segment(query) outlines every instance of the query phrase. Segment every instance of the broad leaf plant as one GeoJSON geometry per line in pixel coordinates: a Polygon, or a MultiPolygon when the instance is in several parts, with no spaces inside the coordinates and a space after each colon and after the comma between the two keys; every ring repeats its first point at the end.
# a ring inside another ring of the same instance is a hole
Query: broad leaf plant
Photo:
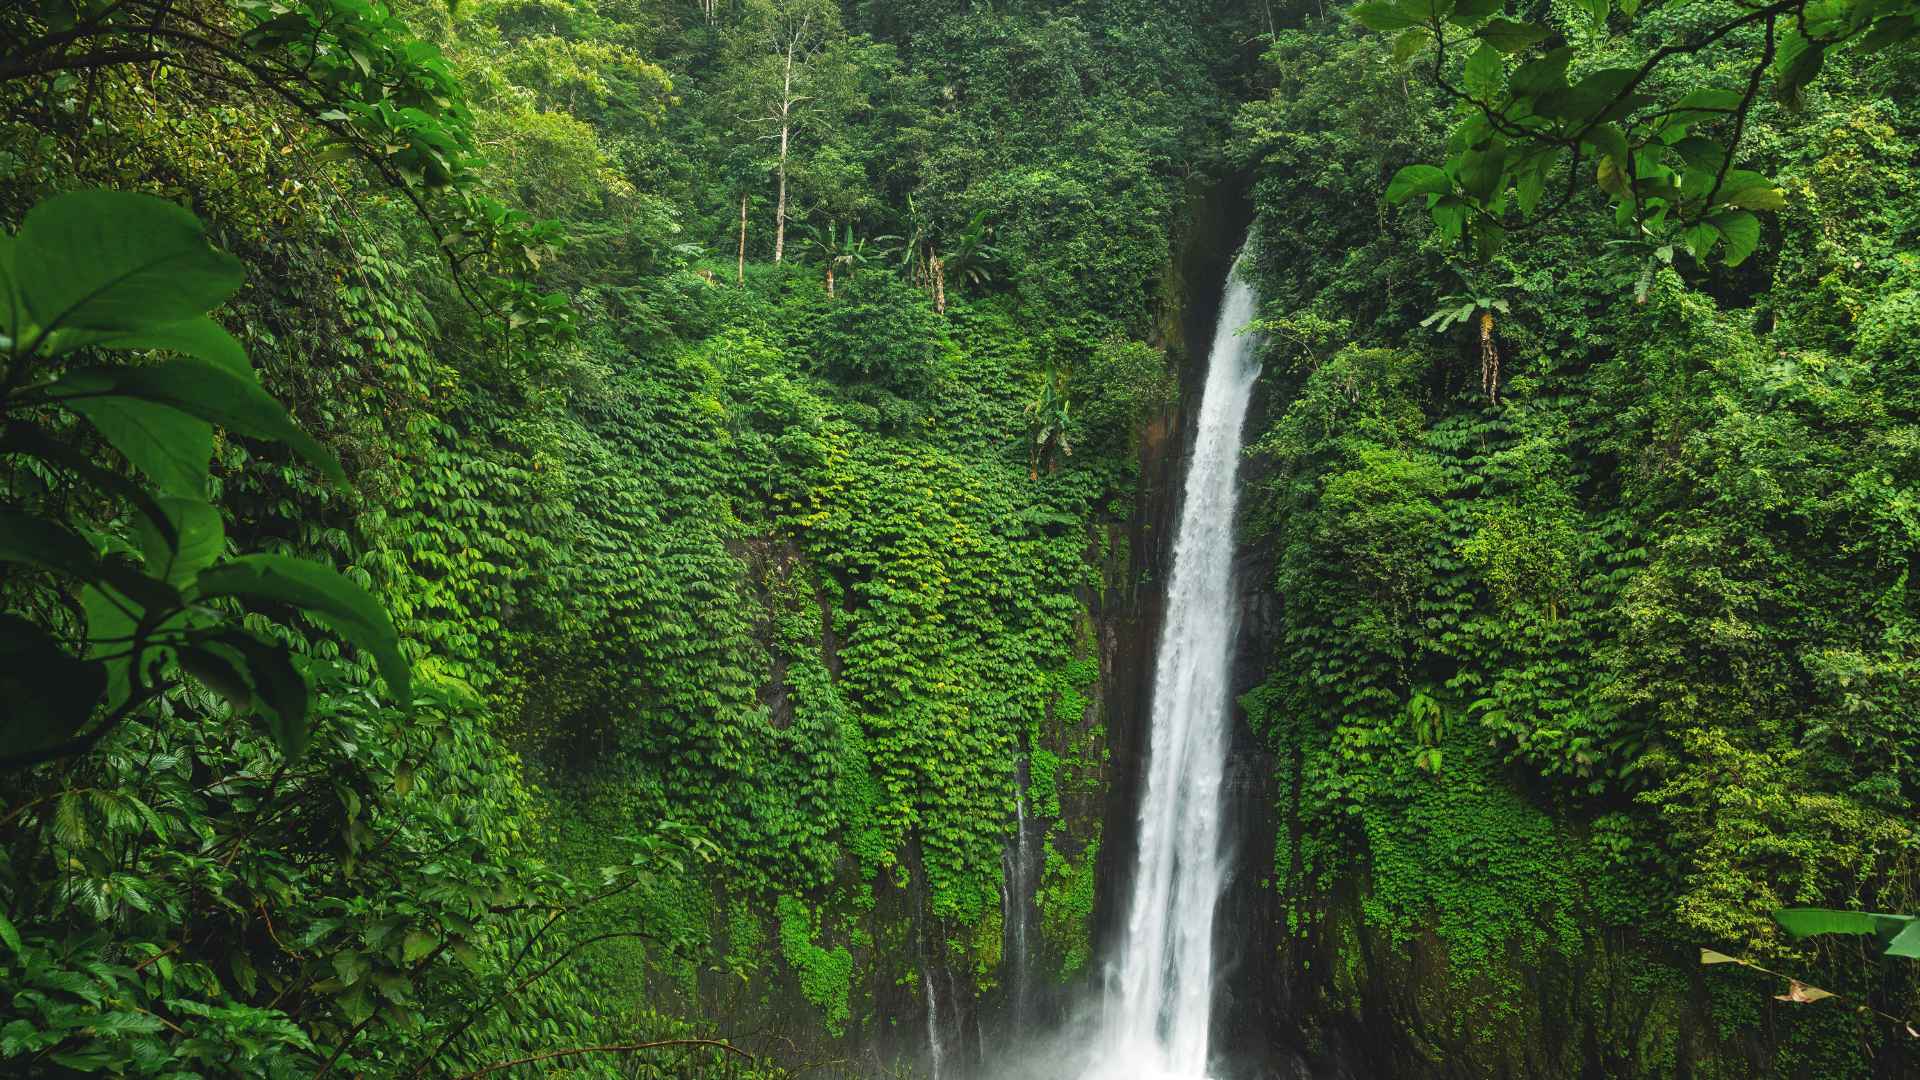
{"type": "Polygon", "coordinates": [[[243,283],[240,261],[208,244],[198,218],[170,202],[129,192],[81,191],[48,198],[28,212],[17,234],[0,234],[0,451],[11,479],[0,512],[0,555],[11,600],[38,590],[49,619],[0,613],[0,701],[6,702],[0,765],[25,765],[82,752],[170,687],[189,677],[263,719],[284,753],[299,754],[309,739],[309,688],[299,662],[284,642],[244,625],[239,612],[300,610],[370,655],[394,699],[409,702],[410,673],[388,614],[364,589],[319,563],[273,554],[228,555],[222,516],[208,496],[215,429],[283,445],[334,482],[346,479],[335,457],[305,433],[261,386],[241,345],[209,315],[243,283]],[[77,418],[131,466],[131,477],[78,450],[73,435],[77,418]],[[52,512],[73,503],[48,497],[65,484],[90,487],[107,512],[52,512]]]}

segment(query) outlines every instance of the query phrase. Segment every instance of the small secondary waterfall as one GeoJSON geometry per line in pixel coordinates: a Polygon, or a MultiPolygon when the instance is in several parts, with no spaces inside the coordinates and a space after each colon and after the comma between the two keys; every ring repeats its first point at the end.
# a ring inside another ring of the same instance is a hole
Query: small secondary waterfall
{"type": "Polygon", "coordinates": [[[1032,1012],[1029,960],[1031,917],[1038,867],[1031,850],[1032,829],[1028,812],[1028,793],[1030,789],[1030,758],[1023,755],[1015,765],[1016,832],[1003,851],[1002,895],[1004,936],[1003,948],[1007,959],[1009,999],[1008,1033],[1016,1038],[1025,1032],[1032,1012]]]}
{"type": "Polygon", "coordinates": [[[1242,427],[1258,375],[1254,337],[1239,332],[1255,315],[1256,298],[1234,262],[1212,343],[1176,539],[1154,677],[1147,782],[1140,812],[1139,850],[1126,933],[1087,1080],[1199,1080],[1206,1076],[1213,981],[1212,942],[1215,910],[1226,872],[1221,833],[1222,782],[1229,737],[1229,670],[1236,624],[1231,575],[1242,427]]]}
{"type": "Polygon", "coordinates": [[[923,961],[923,985],[926,998],[926,1004],[931,1080],[941,1080],[946,1058],[946,1045],[941,1025],[938,1001],[938,993],[930,970],[923,961]]]}

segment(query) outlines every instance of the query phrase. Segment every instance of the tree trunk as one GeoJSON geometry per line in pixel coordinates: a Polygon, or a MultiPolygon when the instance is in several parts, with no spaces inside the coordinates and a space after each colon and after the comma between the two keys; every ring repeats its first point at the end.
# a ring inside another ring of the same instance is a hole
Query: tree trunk
{"type": "Polygon", "coordinates": [[[788,136],[788,127],[783,123],[781,131],[781,150],[777,168],[778,190],[776,209],[776,237],[773,262],[777,265],[783,262],[787,199],[787,174],[786,167],[788,136]]]}
{"type": "Polygon", "coordinates": [[[1494,329],[1494,319],[1492,311],[1482,311],[1479,319],[1482,359],[1483,388],[1493,403],[1499,404],[1499,357],[1493,335],[1494,329]]]}
{"type": "Polygon", "coordinates": [[[936,310],[939,313],[944,314],[946,303],[944,287],[944,265],[940,257],[935,252],[929,259],[930,282],[936,310]]]}
{"type": "Polygon", "coordinates": [[[738,257],[737,284],[744,286],[744,266],[746,250],[748,215],[748,195],[742,194],[741,206],[738,257]]]}
{"type": "Polygon", "coordinates": [[[776,265],[783,262],[787,201],[787,164],[790,146],[792,112],[795,101],[793,95],[793,78],[798,37],[788,43],[786,53],[783,90],[779,116],[779,152],[777,166],[778,189],[776,211],[776,233],[774,260],[776,265]]]}

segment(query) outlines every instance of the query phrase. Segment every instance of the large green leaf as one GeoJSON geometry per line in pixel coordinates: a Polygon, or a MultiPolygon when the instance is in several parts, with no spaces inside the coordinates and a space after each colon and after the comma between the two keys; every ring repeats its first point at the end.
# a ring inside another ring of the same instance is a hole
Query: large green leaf
{"type": "Polygon", "coordinates": [[[99,702],[107,686],[105,665],[74,656],[44,631],[16,616],[0,613],[0,702],[4,702],[4,747],[0,747],[0,754],[10,755],[34,752],[67,739],[83,726],[99,702]]]}
{"type": "Polygon", "coordinates": [[[37,429],[22,425],[13,425],[0,438],[0,454],[17,453],[29,455],[70,472],[102,493],[124,499],[135,507],[151,527],[157,529],[168,544],[177,543],[177,535],[169,518],[153,495],[137,482],[119,473],[96,465],[78,450],[49,438],[37,429]]]}
{"type": "Polygon", "coordinates": [[[1414,164],[1399,169],[1388,185],[1386,196],[1389,202],[1399,204],[1419,194],[1445,194],[1451,190],[1451,180],[1441,168],[1427,164],[1414,164]]]}
{"type": "Polygon", "coordinates": [[[1466,89],[1476,100],[1493,103],[1504,87],[1505,79],[1504,54],[1490,43],[1483,42],[1469,57],[1463,69],[1463,82],[1466,89]]]}
{"type": "Polygon", "coordinates": [[[147,573],[178,587],[185,585],[223,553],[225,545],[224,525],[219,510],[203,500],[168,497],[160,500],[160,507],[172,529],[175,538],[171,541],[155,527],[144,522],[139,530],[147,573]]]}
{"type": "MultiPolygon", "coordinates": [[[[1623,107],[1632,107],[1639,99],[1625,92],[1639,75],[1638,69],[1629,68],[1609,68],[1590,72],[1570,87],[1549,89],[1541,94],[1535,104],[1536,111],[1543,115],[1562,119],[1572,123],[1587,123],[1608,119],[1618,114],[1623,107]]],[[[1519,79],[1516,72],[1516,94],[1519,79]]]]}
{"type": "Polygon", "coordinates": [[[1689,227],[1682,235],[1682,241],[1696,259],[1703,262],[1713,247],[1720,242],[1722,235],[1716,227],[1709,223],[1702,222],[1689,227]]]}
{"type": "Polygon", "coordinates": [[[23,563],[77,578],[84,582],[109,582],[147,610],[165,610],[180,606],[180,594],[164,582],[149,577],[117,560],[101,558],[83,538],[60,525],[15,509],[0,507],[0,562],[23,563]]]}
{"type": "Polygon", "coordinates": [[[1917,916],[1815,908],[1789,908],[1773,911],[1773,918],[1794,938],[1831,934],[1872,936],[1889,943],[1917,921],[1917,916]]]}
{"type": "Polygon", "coordinates": [[[334,456],[297,427],[282,407],[247,374],[195,359],[177,359],[154,364],[122,366],[94,366],[76,370],[51,388],[51,396],[77,409],[87,400],[101,400],[117,395],[165,405],[242,434],[285,443],[331,478],[344,480],[344,474],[334,456]]]}
{"type": "Polygon", "coordinates": [[[1898,932],[1889,943],[1885,951],[1886,955],[1897,956],[1910,959],[1920,959],[1920,918],[1909,923],[1898,932]]]}
{"type": "Polygon", "coordinates": [[[1706,220],[1725,237],[1727,248],[1724,260],[1729,267],[1738,266],[1757,249],[1761,235],[1760,223],[1755,215],[1746,211],[1735,211],[1713,215],[1706,220]]]}
{"type": "Polygon", "coordinates": [[[200,316],[228,298],[244,280],[240,261],[208,245],[200,221],[180,206],[158,198],[128,192],[80,191],[48,198],[28,212],[15,240],[15,264],[32,272],[19,274],[18,285],[27,313],[39,328],[132,331],[200,316]]]}
{"type": "Polygon", "coordinates": [[[104,439],[166,494],[190,498],[205,496],[213,445],[213,426],[174,407],[129,396],[77,397],[66,404],[91,422],[104,439]]]}
{"type": "Polygon", "coordinates": [[[225,650],[203,643],[184,646],[177,651],[180,666],[207,687],[226,699],[235,710],[244,711],[252,706],[252,689],[235,658],[225,650]]]}
{"type": "Polygon", "coordinates": [[[1754,210],[1783,210],[1786,205],[1785,195],[1772,181],[1763,175],[1752,171],[1735,169],[1729,172],[1722,183],[1718,196],[1720,204],[1737,209],[1754,210]]]}
{"type": "Polygon", "coordinates": [[[1498,13],[1504,6],[1504,0],[1456,0],[1448,17],[1451,22],[1462,25],[1470,25],[1491,15],[1498,13]]]}
{"type": "Polygon", "coordinates": [[[200,573],[197,590],[202,598],[228,596],[279,601],[298,606],[357,646],[371,653],[396,700],[403,706],[411,705],[409,666],[400,651],[398,636],[384,608],[368,593],[330,568],[313,562],[282,556],[260,554],[243,556],[200,573]]]}
{"type": "Polygon", "coordinates": [[[244,630],[229,630],[201,640],[194,646],[181,651],[181,665],[239,709],[250,709],[262,717],[277,745],[289,758],[303,754],[309,742],[310,732],[307,716],[311,693],[304,677],[294,665],[290,652],[284,645],[268,642],[244,630]]]}
{"type": "Polygon", "coordinates": [[[21,323],[24,314],[17,288],[15,273],[15,238],[11,235],[0,229],[0,340],[0,351],[12,350],[14,336],[21,323]]]}
{"type": "Polygon", "coordinates": [[[1486,43],[1509,55],[1518,53],[1533,45],[1545,40],[1553,34],[1551,29],[1541,25],[1501,17],[1493,19],[1477,30],[1476,34],[1486,43]]]}
{"type": "Polygon", "coordinates": [[[1367,28],[1378,31],[1396,31],[1426,25],[1426,19],[1409,11],[1405,5],[1388,0],[1366,0],[1350,9],[1349,15],[1367,28]]]}
{"type": "Polygon", "coordinates": [[[100,563],[92,547],[78,535],[53,522],[10,508],[0,507],[0,562],[22,563],[82,578],[92,578],[98,574],[100,563]]]}
{"type": "Polygon", "coordinates": [[[254,689],[254,705],[267,722],[269,730],[282,752],[291,758],[303,754],[311,738],[308,716],[310,693],[306,680],[294,664],[289,650],[283,645],[266,642],[245,633],[222,635],[220,641],[235,650],[244,661],[246,673],[254,689]]]}
{"type": "Polygon", "coordinates": [[[1825,58],[1825,45],[1810,40],[1796,28],[1788,28],[1781,35],[1774,63],[1776,78],[1775,94],[1783,101],[1792,102],[1798,101],[1802,91],[1820,71],[1825,58]]]}
{"type": "Polygon", "coordinates": [[[175,323],[150,327],[134,333],[108,337],[97,342],[98,347],[116,350],[166,350],[197,358],[251,379],[256,378],[244,349],[236,339],[213,319],[204,316],[175,323]]]}
{"type": "MultiPolygon", "coordinates": [[[[102,663],[107,674],[107,706],[116,708],[127,699],[131,691],[131,678],[139,606],[125,596],[104,585],[95,584],[82,589],[80,599],[87,626],[88,653],[102,663]]],[[[142,649],[140,659],[146,661],[146,650],[142,649]]]]}
{"type": "Polygon", "coordinates": [[[1459,156],[1457,177],[1463,191],[1474,199],[1484,204],[1490,201],[1502,189],[1508,152],[1507,148],[1503,143],[1495,142],[1482,149],[1470,150],[1459,156]]]}
{"type": "Polygon", "coordinates": [[[1572,57],[1572,49],[1562,46],[1522,65],[1512,75],[1509,82],[1511,94],[1517,98],[1535,98],[1566,87],[1568,70],[1572,57]]]}

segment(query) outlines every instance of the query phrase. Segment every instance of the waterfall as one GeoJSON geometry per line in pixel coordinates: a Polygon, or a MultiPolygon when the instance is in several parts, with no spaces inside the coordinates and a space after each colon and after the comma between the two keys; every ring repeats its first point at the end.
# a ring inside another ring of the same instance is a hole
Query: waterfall
{"type": "Polygon", "coordinates": [[[1031,1017],[1029,954],[1031,931],[1031,914],[1036,883],[1035,865],[1030,852],[1030,831],[1028,809],[1028,793],[1031,785],[1029,757],[1023,756],[1016,764],[1015,780],[1016,832],[1003,852],[1003,879],[1001,885],[1004,933],[1003,948],[1007,961],[1009,988],[1008,1031],[1016,1037],[1026,1030],[1031,1017]]]}
{"type": "Polygon", "coordinates": [[[931,1080],[941,1080],[946,1056],[946,1046],[941,1029],[936,987],[929,967],[923,962],[923,982],[926,998],[926,1004],[931,1080]]]}
{"type": "Polygon", "coordinates": [[[1231,574],[1241,432],[1258,372],[1254,337],[1238,333],[1254,317],[1256,298],[1236,263],[1229,275],[1211,349],[1177,533],[1154,677],[1147,780],[1139,817],[1139,849],[1123,950],[1119,956],[1087,1080],[1201,1080],[1206,1074],[1213,981],[1212,941],[1215,910],[1226,871],[1221,832],[1222,785],[1231,713],[1228,682],[1236,619],[1231,574]]]}

